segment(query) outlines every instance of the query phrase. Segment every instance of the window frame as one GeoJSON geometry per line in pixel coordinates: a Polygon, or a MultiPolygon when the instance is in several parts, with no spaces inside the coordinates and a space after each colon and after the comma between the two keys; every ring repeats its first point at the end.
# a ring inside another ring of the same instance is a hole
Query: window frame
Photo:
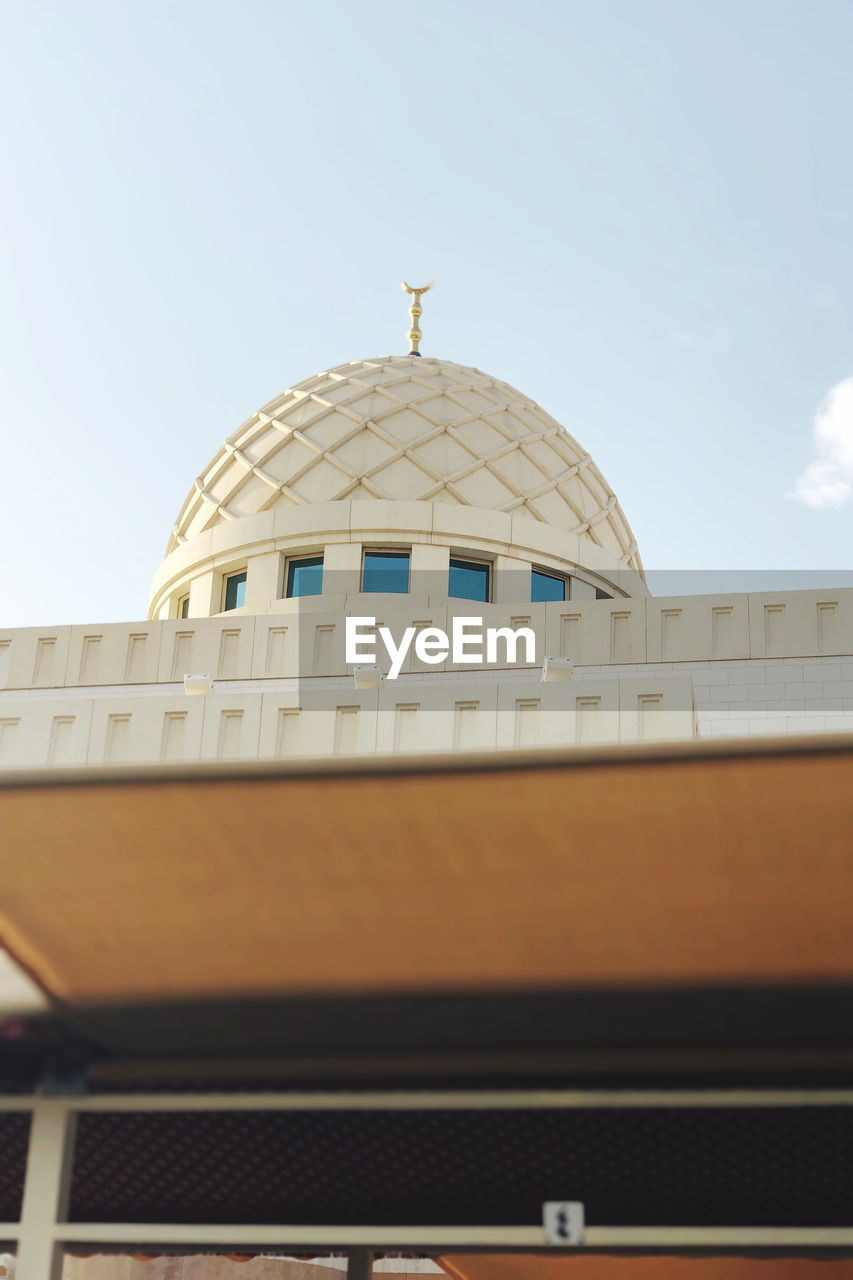
{"type": "Polygon", "coordinates": [[[189,615],[189,609],[190,593],[188,592],[178,598],[176,602],[176,618],[179,620],[185,620],[189,615]]]}
{"type": "Polygon", "coordinates": [[[411,547],[389,546],[388,547],[372,545],[362,547],[362,562],[361,567],[360,590],[362,594],[392,594],[396,595],[409,594],[411,590],[411,570],[412,551],[411,547]],[[368,588],[365,585],[366,560],[368,556],[385,556],[389,558],[406,559],[408,565],[405,591],[386,591],[368,588]]]}
{"type": "Polygon", "coordinates": [[[537,564],[531,564],[531,603],[564,603],[571,599],[571,575],[547,568],[537,564]],[[563,596],[561,601],[533,601],[533,578],[535,574],[562,582],[563,586],[563,596]]]}
{"type": "Polygon", "coordinates": [[[286,599],[313,598],[323,594],[325,561],[324,550],[285,556],[281,598],[286,599]],[[320,573],[320,589],[316,592],[295,594],[290,591],[292,572],[307,561],[319,561],[320,573]]]}
{"type": "Polygon", "coordinates": [[[227,603],[229,585],[231,581],[238,578],[242,578],[247,588],[247,578],[248,574],[247,567],[242,567],[223,574],[222,582],[221,613],[232,612],[245,607],[245,591],[244,594],[244,600],[242,604],[236,604],[229,607],[227,603]]]}
{"type": "Polygon", "coordinates": [[[486,557],[461,553],[451,552],[448,565],[448,599],[459,600],[469,600],[473,603],[492,603],[494,587],[494,562],[486,557]],[[469,566],[479,569],[485,569],[487,589],[485,599],[481,600],[475,597],[452,595],[450,591],[450,577],[454,564],[462,566],[469,566]]]}

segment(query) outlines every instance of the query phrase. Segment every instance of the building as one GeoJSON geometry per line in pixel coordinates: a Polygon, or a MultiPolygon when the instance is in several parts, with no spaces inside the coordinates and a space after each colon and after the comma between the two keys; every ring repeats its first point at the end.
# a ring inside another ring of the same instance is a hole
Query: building
{"type": "Polygon", "coordinates": [[[471,368],[413,354],[341,365],[297,384],[260,409],[230,437],[195,482],[174,524],[165,559],[156,572],[145,622],[0,632],[0,767],[11,768],[226,759],[260,759],[664,739],[736,734],[841,731],[853,725],[853,594],[851,590],[657,598],[647,588],[636,540],[614,493],[585,449],[538,405],[506,384],[471,368]],[[532,631],[536,643],[496,641],[493,657],[475,644],[466,651],[478,660],[458,661],[434,648],[428,663],[417,656],[417,633],[434,627],[451,634],[454,619],[476,615],[486,628],[532,631]],[[346,616],[372,619],[399,641],[414,627],[400,672],[389,681],[389,650],[377,639],[372,661],[347,662],[346,616]]]}
{"type": "MultiPolygon", "coordinates": [[[[62,1249],[350,1251],[351,1275],[367,1275],[367,1250],[410,1249],[474,1280],[492,1273],[470,1250],[531,1250],[507,1275],[596,1277],[594,1251],[721,1251],[853,1252],[848,1213],[853,1106],[851,800],[853,688],[853,591],[659,598],[650,594],[632,530],[604,477],[579,444],[530,399],[477,370],[418,355],[419,290],[414,293],[411,354],[343,365],[294,386],[247,421],[206,467],[179,513],[142,622],[0,632],[0,1076],[0,1245],[19,1241],[19,1280],[58,1280],[62,1249]],[[583,1240],[543,1234],[542,1205],[587,1204],[587,1259],[571,1255],[583,1240]]],[[[659,1271],[671,1280],[704,1275],[673,1259],[659,1271]]]]}

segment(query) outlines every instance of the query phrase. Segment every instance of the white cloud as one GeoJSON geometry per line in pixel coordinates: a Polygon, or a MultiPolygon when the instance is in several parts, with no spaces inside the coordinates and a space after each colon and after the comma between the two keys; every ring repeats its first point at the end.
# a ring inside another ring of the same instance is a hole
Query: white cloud
{"type": "Polygon", "coordinates": [[[847,502],[853,492],[853,376],[840,382],[833,387],[819,406],[813,425],[813,436],[817,459],[809,464],[798,478],[791,496],[809,506],[816,508],[840,507],[847,502]]]}

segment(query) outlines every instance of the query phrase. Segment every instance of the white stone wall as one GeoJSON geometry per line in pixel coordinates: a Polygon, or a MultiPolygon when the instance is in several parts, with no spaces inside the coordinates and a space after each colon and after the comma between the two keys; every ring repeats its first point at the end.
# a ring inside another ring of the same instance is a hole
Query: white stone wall
{"type": "Polygon", "coordinates": [[[538,656],[567,656],[586,668],[665,664],[663,669],[701,669],[708,662],[717,668],[744,660],[826,660],[837,666],[853,662],[853,589],[670,598],[577,599],[547,604],[502,602],[485,605],[438,595],[366,595],[359,592],[357,566],[351,588],[340,595],[274,600],[268,612],[238,609],[214,618],[201,617],[103,625],[0,630],[0,690],[180,681],[186,671],[209,670],[217,680],[344,674],[343,621],[346,614],[370,614],[389,626],[447,626],[452,615],[482,615],[487,626],[527,625],[536,631],[538,656]],[[310,638],[310,655],[303,650],[310,638]]]}
{"type": "Polygon", "coordinates": [[[357,689],[352,678],[217,682],[209,696],[187,696],[182,686],[152,685],[22,692],[0,696],[0,769],[166,762],[299,758],[332,755],[469,750],[685,738],[695,731],[690,679],[673,675],[543,683],[538,672],[506,672],[500,682],[491,674],[446,673],[430,678],[410,676],[369,689],[357,689]]]}
{"type": "Polygon", "coordinates": [[[324,595],[332,596],[359,591],[363,550],[384,546],[411,550],[411,576],[417,593],[446,592],[450,554],[473,556],[492,565],[492,600],[500,603],[529,598],[531,566],[572,576],[572,597],[594,600],[596,585],[614,596],[645,597],[649,592],[642,577],[588,538],[535,520],[528,515],[428,502],[365,500],[316,502],[294,508],[271,510],[229,521],[176,547],[158,568],[152,586],[149,616],[164,619],[179,616],[179,603],[188,596],[189,618],[201,619],[222,613],[225,581],[234,572],[246,571],[246,610],[256,615],[289,607],[282,598],[288,560],[316,554],[324,555],[324,595]]]}
{"type": "Polygon", "coordinates": [[[600,678],[605,672],[623,679],[640,674],[645,677],[677,673],[690,676],[693,684],[700,736],[853,731],[853,654],[821,657],[751,659],[729,662],[693,662],[642,664],[581,668],[576,673],[576,680],[600,678]]]}
{"type": "Polygon", "coordinates": [[[0,632],[0,768],[157,761],[271,758],[358,752],[472,749],[682,737],[853,730],[853,590],[678,598],[582,599],[550,604],[481,604],[445,598],[348,594],[305,601],[279,600],[272,612],[256,615],[240,609],[219,617],[0,632]],[[447,661],[430,668],[409,657],[397,681],[384,680],[378,690],[357,690],[344,658],[343,625],[346,614],[369,614],[399,634],[404,626],[450,628],[453,615],[481,615],[488,626],[530,627],[537,636],[536,664],[484,667],[447,661]],[[541,683],[541,665],[546,656],[574,658],[574,680],[561,684],[541,683]],[[188,697],[182,684],[185,673],[210,672],[215,690],[207,697],[188,697]]]}

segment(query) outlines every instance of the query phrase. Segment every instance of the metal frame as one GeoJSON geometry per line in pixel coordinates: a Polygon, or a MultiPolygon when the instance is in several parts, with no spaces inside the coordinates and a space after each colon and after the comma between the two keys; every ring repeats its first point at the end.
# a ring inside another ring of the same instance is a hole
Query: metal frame
{"type": "MultiPolygon", "coordinates": [[[[502,1250],[569,1252],[547,1248],[542,1226],[468,1227],[430,1227],[257,1225],[139,1224],[70,1223],[66,1221],[77,1114],[96,1111],[212,1111],[509,1109],[690,1107],[735,1108],[853,1106],[853,1090],[737,1090],[643,1091],[382,1092],[372,1093],[155,1094],[55,1097],[0,1097],[0,1112],[31,1112],[32,1122],[20,1223],[0,1223],[0,1239],[18,1243],[17,1280],[60,1280],[65,1245],[207,1246],[215,1249],[238,1245],[257,1249],[280,1245],[295,1252],[336,1250],[347,1254],[349,1280],[365,1280],[371,1273],[371,1253],[384,1248],[410,1248],[427,1252],[502,1250]]],[[[580,1250],[680,1250],[764,1250],[799,1252],[830,1250],[853,1254],[853,1228],[760,1227],[671,1228],[663,1225],[651,1227],[588,1227],[580,1250]]]]}

